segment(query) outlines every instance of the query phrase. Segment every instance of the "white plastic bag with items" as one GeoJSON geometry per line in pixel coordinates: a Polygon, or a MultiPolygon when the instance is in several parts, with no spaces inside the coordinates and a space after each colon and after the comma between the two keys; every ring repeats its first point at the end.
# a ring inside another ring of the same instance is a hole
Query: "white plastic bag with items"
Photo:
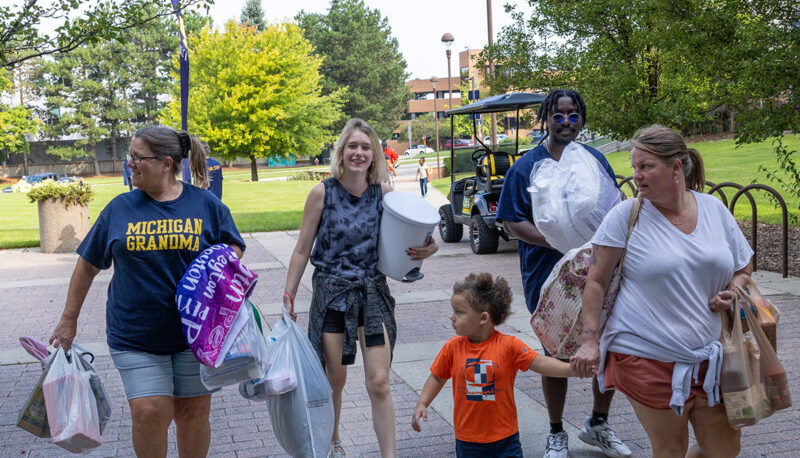
{"type": "Polygon", "coordinates": [[[286,351],[276,352],[283,344],[288,335],[289,327],[283,320],[279,318],[267,338],[267,357],[265,363],[265,372],[258,378],[240,383],[239,390],[242,397],[252,400],[265,401],[271,396],[283,394],[297,388],[297,382],[291,353],[286,351]]]}
{"type": "Polygon", "coordinates": [[[211,389],[238,383],[256,378],[263,374],[267,355],[266,343],[257,323],[251,306],[247,303],[240,307],[239,313],[246,317],[246,324],[234,340],[221,365],[215,368],[202,364],[200,368],[201,381],[206,388],[211,389]]]}
{"type": "Polygon", "coordinates": [[[582,145],[576,142],[570,142],[565,148],[559,161],[545,159],[536,163],[531,174],[529,191],[531,196],[533,222],[551,246],[563,253],[583,245],[591,239],[605,216],[621,199],[621,194],[614,181],[595,157],[582,145]]]}
{"type": "Polygon", "coordinates": [[[285,326],[286,330],[274,345],[274,362],[270,370],[286,370],[295,376],[297,387],[284,394],[268,397],[267,404],[270,419],[277,439],[286,452],[293,457],[325,457],[329,452],[334,425],[332,391],[317,354],[305,334],[283,309],[282,323],[276,323],[276,327],[285,326]],[[283,363],[286,368],[278,368],[283,363]]]}
{"type": "Polygon", "coordinates": [[[71,350],[68,355],[61,346],[56,352],[43,383],[43,391],[52,440],[57,445],[73,453],[85,453],[101,444],[97,406],[90,382],[91,374],[82,367],[78,357],[71,350]]]}

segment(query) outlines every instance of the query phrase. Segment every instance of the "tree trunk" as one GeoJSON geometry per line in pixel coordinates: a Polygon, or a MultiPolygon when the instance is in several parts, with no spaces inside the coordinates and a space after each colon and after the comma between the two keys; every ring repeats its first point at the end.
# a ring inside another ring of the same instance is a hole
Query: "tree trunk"
{"type": "Polygon", "coordinates": [[[93,164],[94,174],[96,176],[100,175],[99,163],[98,161],[96,149],[96,145],[95,143],[92,147],[93,164]]]}
{"type": "Polygon", "coordinates": [[[29,175],[28,166],[28,154],[22,154],[23,158],[23,174],[24,176],[28,176],[29,175]]]}
{"type": "Polygon", "coordinates": [[[256,182],[258,181],[258,176],[256,158],[253,154],[249,155],[251,162],[251,181],[256,182]]]}
{"type": "Polygon", "coordinates": [[[116,138],[117,134],[116,130],[111,130],[111,147],[112,155],[111,153],[112,161],[112,172],[116,172],[118,163],[117,151],[116,138]]]}

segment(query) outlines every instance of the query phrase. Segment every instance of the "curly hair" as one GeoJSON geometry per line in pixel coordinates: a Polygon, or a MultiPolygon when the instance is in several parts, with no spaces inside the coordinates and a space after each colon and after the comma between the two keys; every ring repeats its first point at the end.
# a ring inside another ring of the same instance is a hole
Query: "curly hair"
{"type": "Polygon", "coordinates": [[[478,312],[488,312],[493,325],[499,325],[503,323],[511,313],[510,307],[513,295],[510,288],[506,280],[500,276],[494,279],[490,273],[483,272],[481,273],[471,273],[462,281],[456,283],[453,287],[453,294],[459,294],[467,296],[471,307],[478,312]]]}

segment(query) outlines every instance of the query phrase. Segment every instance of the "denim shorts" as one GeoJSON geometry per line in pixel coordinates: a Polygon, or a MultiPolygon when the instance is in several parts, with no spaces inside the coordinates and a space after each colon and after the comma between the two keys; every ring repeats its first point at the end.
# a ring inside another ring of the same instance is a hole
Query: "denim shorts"
{"type": "Polygon", "coordinates": [[[199,371],[201,364],[190,350],[172,354],[162,355],[136,351],[122,351],[110,349],[110,354],[114,364],[120,374],[128,400],[151,396],[169,396],[181,398],[204,396],[220,389],[209,390],[202,384],[199,371]]]}
{"type": "Polygon", "coordinates": [[[508,437],[491,443],[481,443],[461,441],[456,438],[456,455],[460,458],[505,457],[517,457],[522,458],[523,454],[519,437],[519,432],[508,437]]]}

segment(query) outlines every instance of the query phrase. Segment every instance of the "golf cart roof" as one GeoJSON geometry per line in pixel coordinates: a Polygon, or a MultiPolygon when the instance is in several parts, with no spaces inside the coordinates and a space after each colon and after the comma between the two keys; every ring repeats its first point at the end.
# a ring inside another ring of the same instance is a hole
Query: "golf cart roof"
{"type": "Polygon", "coordinates": [[[540,104],[546,99],[545,95],[529,93],[511,93],[507,94],[502,94],[490,97],[465,106],[458,107],[444,112],[448,116],[456,114],[502,112],[525,108],[540,104]]]}

